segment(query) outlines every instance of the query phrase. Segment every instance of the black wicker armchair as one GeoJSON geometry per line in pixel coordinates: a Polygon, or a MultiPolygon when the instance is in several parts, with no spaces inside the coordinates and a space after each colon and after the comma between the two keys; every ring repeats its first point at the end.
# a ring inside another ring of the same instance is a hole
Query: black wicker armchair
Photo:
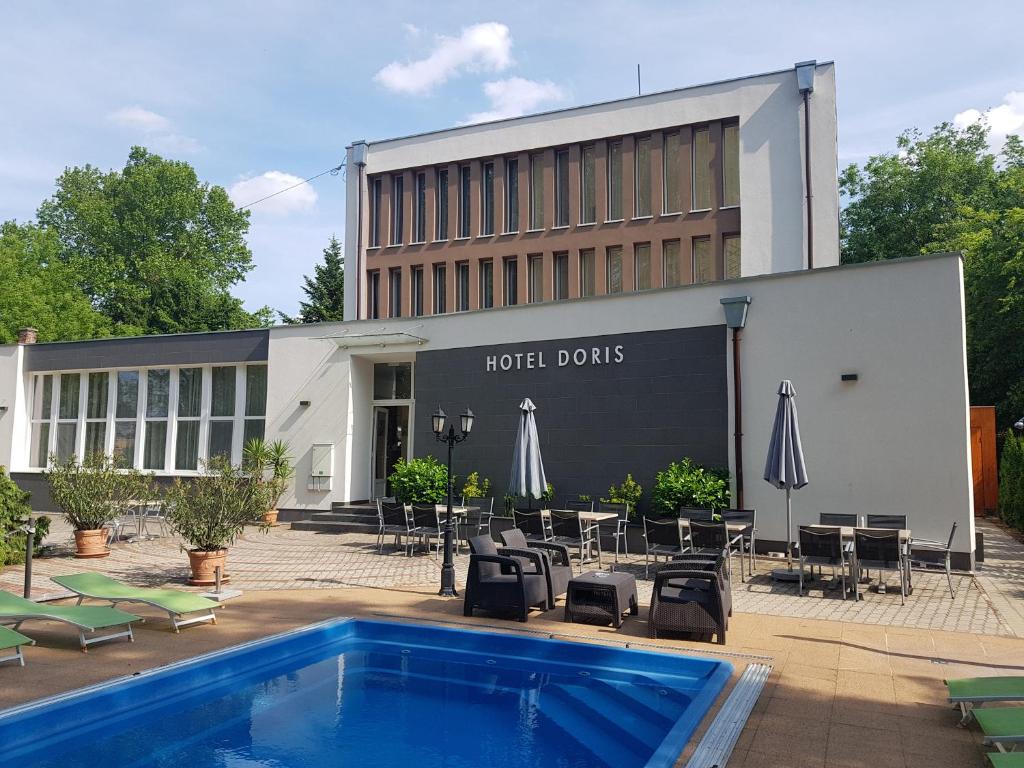
{"type": "Polygon", "coordinates": [[[648,621],[648,633],[650,638],[657,638],[665,633],[685,634],[695,639],[710,641],[713,634],[719,644],[724,644],[726,640],[728,609],[723,598],[723,586],[718,572],[712,570],[666,569],[658,572],[655,578],[648,621]]]}
{"type": "Polygon", "coordinates": [[[555,599],[567,593],[569,581],[572,579],[573,573],[568,547],[553,542],[533,541],[528,541],[520,529],[514,528],[501,532],[501,538],[507,548],[535,550],[543,554],[545,559],[544,570],[548,582],[549,604],[554,607],[555,599]]]}
{"type": "Polygon", "coordinates": [[[550,608],[549,601],[547,579],[543,571],[543,554],[535,551],[506,548],[499,550],[489,535],[470,538],[471,554],[464,599],[464,616],[472,616],[475,609],[482,609],[497,614],[514,615],[516,619],[523,622],[527,621],[529,608],[535,606],[545,609],[550,608]],[[532,564],[530,571],[525,570],[532,564]]]}

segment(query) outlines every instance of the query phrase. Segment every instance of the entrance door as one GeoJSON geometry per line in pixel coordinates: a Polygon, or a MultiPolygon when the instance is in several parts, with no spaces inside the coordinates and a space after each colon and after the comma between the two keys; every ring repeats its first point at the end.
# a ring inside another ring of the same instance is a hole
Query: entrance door
{"type": "Polygon", "coordinates": [[[998,506],[998,478],[997,474],[995,410],[992,406],[971,406],[970,411],[970,438],[972,473],[974,492],[974,512],[976,516],[994,513],[998,506]]]}
{"type": "Polygon", "coordinates": [[[408,458],[409,438],[408,426],[409,418],[409,405],[390,405],[388,406],[375,406],[373,414],[374,428],[371,463],[373,468],[372,486],[374,497],[388,496],[392,495],[388,478],[393,471],[398,460],[408,458]]]}

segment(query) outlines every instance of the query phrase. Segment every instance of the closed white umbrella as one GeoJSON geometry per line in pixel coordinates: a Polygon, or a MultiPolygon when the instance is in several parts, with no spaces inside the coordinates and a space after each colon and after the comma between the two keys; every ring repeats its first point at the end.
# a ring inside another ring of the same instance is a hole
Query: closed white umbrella
{"type": "Polygon", "coordinates": [[[517,432],[509,483],[509,492],[515,496],[540,499],[547,491],[547,482],[544,470],[534,412],[536,408],[530,399],[526,398],[520,404],[520,418],[517,432]]]}
{"type": "Polygon", "coordinates": [[[800,435],[797,411],[795,403],[795,390],[790,380],[783,380],[780,384],[778,391],[779,398],[763,478],[778,488],[786,490],[787,528],[786,548],[788,571],[792,572],[792,525],[791,490],[807,486],[808,479],[800,435]]]}

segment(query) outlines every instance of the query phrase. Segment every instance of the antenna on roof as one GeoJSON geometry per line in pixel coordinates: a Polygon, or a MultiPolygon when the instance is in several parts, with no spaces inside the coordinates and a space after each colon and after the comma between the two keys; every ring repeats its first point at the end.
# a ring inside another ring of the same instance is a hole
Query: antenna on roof
{"type": "Polygon", "coordinates": [[[641,88],[641,72],[640,65],[638,62],[637,67],[637,92],[638,96],[642,95],[641,88]]]}

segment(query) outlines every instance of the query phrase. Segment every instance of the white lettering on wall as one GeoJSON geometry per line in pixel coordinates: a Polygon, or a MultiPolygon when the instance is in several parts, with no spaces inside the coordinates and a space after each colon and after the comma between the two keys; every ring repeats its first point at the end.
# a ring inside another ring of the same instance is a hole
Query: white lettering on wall
{"type": "Polygon", "coordinates": [[[502,355],[500,363],[502,371],[507,371],[511,369],[512,365],[512,357],[507,354],[506,355],[502,355]]]}
{"type": "Polygon", "coordinates": [[[586,363],[587,359],[587,350],[582,348],[577,348],[573,353],[573,361],[575,365],[580,366],[586,363]]]}
{"type": "MultiPolygon", "coordinates": [[[[557,367],[564,367],[572,363],[578,367],[589,365],[596,366],[601,365],[622,364],[625,358],[623,345],[568,349],[557,349],[557,367]]],[[[547,368],[543,351],[509,353],[501,355],[488,355],[485,359],[485,368],[486,372],[531,370],[547,368]]]]}
{"type": "Polygon", "coordinates": [[[490,372],[497,370],[497,360],[496,356],[491,355],[486,357],[486,371],[490,372]]]}
{"type": "Polygon", "coordinates": [[[558,351],[558,363],[559,367],[563,367],[567,365],[569,361],[569,351],[562,349],[558,351]]]}

